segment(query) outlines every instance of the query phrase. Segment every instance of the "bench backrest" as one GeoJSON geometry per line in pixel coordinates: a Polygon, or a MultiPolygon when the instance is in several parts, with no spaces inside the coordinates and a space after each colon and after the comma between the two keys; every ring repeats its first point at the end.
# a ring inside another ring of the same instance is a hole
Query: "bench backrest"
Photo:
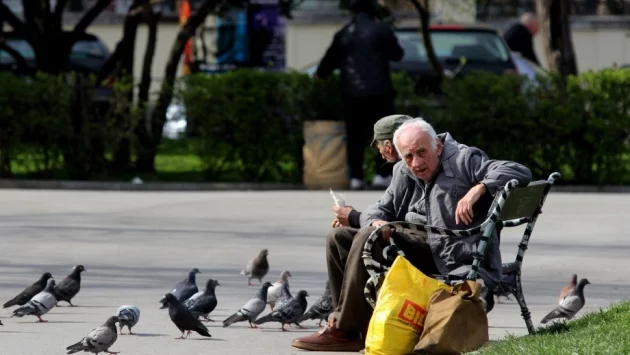
{"type": "MultiPolygon", "coordinates": [[[[545,180],[532,181],[528,186],[522,187],[518,187],[512,190],[500,212],[500,219],[504,221],[520,218],[529,217],[533,217],[538,213],[538,209],[548,190],[550,183],[545,180]]],[[[499,194],[498,192],[496,197],[489,211],[491,214],[497,204],[499,194]]]]}

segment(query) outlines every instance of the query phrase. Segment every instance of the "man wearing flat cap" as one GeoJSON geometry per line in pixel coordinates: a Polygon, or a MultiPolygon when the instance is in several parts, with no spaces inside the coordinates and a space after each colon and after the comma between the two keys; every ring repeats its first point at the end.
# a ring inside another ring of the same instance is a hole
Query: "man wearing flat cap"
{"type": "MultiPolygon", "coordinates": [[[[409,116],[400,114],[394,114],[379,119],[374,125],[374,135],[371,145],[375,145],[384,160],[389,163],[397,163],[400,159],[393,143],[393,139],[394,133],[399,126],[406,121],[413,118],[409,116]]],[[[351,206],[338,207],[334,206],[335,219],[333,222],[333,227],[338,227],[343,226],[356,228],[360,228],[360,220],[361,212],[357,211],[351,206]]],[[[391,179],[391,175],[386,183],[388,186],[391,179]]]]}

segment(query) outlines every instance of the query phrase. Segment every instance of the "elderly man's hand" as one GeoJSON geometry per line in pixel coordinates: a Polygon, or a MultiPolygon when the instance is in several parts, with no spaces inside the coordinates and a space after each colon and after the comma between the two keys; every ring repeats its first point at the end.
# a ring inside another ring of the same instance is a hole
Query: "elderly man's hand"
{"type": "Polygon", "coordinates": [[[389,222],[381,220],[377,220],[373,222],[372,222],[371,226],[378,228],[382,226],[387,223],[389,222]]]}
{"type": "Polygon", "coordinates": [[[474,215],[473,214],[473,206],[486,191],[486,186],[482,184],[478,184],[469,190],[469,192],[458,202],[455,213],[455,221],[457,225],[462,222],[466,225],[472,223],[474,215]]]}
{"type": "Polygon", "coordinates": [[[335,219],[332,224],[332,227],[335,228],[342,227],[342,226],[338,219],[335,219]]]}
{"type": "Polygon", "coordinates": [[[342,206],[344,207],[333,206],[333,210],[335,214],[336,219],[342,227],[343,226],[350,226],[349,220],[349,216],[350,212],[355,209],[351,206],[342,206]]]}

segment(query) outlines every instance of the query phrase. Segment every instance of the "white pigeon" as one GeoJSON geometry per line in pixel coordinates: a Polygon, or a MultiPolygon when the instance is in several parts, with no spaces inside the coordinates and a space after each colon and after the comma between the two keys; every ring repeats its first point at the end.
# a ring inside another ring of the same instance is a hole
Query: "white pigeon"
{"type": "Polygon", "coordinates": [[[55,280],[51,278],[47,280],[46,288],[31,298],[27,303],[13,311],[13,316],[22,317],[26,315],[33,315],[37,317],[39,322],[49,322],[42,319],[41,316],[49,312],[56,305],[57,301],[54,295],[55,280]]]}
{"type": "Polygon", "coordinates": [[[127,326],[129,330],[129,334],[133,335],[131,328],[137,324],[139,320],[140,316],[140,310],[136,306],[130,305],[123,305],[117,310],[117,315],[119,322],[120,331],[120,335],[123,335],[122,331],[124,326],[127,326]]]}
{"type": "Polygon", "coordinates": [[[268,290],[267,295],[267,303],[271,308],[273,310],[277,301],[280,297],[282,293],[282,287],[285,282],[288,285],[285,287],[289,288],[288,278],[292,276],[289,270],[284,270],[280,275],[280,279],[275,282],[268,290]]]}
{"type": "Polygon", "coordinates": [[[104,324],[94,329],[85,337],[80,341],[67,347],[66,350],[68,350],[67,354],[71,354],[83,351],[97,354],[101,352],[105,352],[109,354],[118,354],[118,352],[112,352],[108,349],[114,344],[117,339],[117,332],[115,323],[120,321],[117,316],[111,316],[104,324]]]}
{"type": "Polygon", "coordinates": [[[584,278],[580,280],[576,287],[564,298],[558,306],[544,317],[541,321],[542,325],[553,319],[562,318],[569,320],[573,318],[583,307],[585,303],[584,291],[584,287],[591,282],[584,278]]]}

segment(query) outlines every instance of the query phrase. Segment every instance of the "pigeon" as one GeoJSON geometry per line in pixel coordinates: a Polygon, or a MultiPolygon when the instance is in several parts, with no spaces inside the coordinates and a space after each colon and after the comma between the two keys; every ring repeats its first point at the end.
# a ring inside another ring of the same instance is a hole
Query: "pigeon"
{"type": "Polygon", "coordinates": [[[559,297],[558,304],[562,304],[562,302],[570,293],[575,287],[577,283],[577,275],[573,274],[571,279],[569,283],[561,289],[559,297]]]}
{"type": "Polygon", "coordinates": [[[43,290],[46,286],[48,278],[49,280],[53,276],[48,272],[42,274],[40,278],[34,283],[26,288],[20,293],[12,299],[6,302],[3,306],[3,308],[7,308],[12,306],[17,305],[21,306],[25,304],[34,296],[43,290]]]}
{"type": "Polygon", "coordinates": [[[24,305],[14,310],[12,316],[22,317],[26,315],[33,315],[38,318],[38,322],[42,323],[47,321],[42,319],[41,316],[49,312],[56,304],[57,300],[54,294],[55,280],[51,278],[47,281],[46,288],[34,296],[24,305]]]}
{"type": "Polygon", "coordinates": [[[80,341],[67,347],[66,350],[68,350],[67,354],[72,354],[83,351],[97,354],[101,352],[105,352],[109,354],[117,354],[120,352],[112,352],[108,349],[114,344],[117,339],[117,335],[116,322],[119,322],[119,318],[115,316],[110,316],[104,324],[92,330],[80,341]]]}
{"type": "Polygon", "coordinates": [[[253,286],[250,281],[257,278],[262,285],[262,279],[265,277],[269,270],[269,264],[267,259],[268,253],[268,249],[262,249],[258,256],[248,262],[244,270],[242,270],[240,274],[243,275],[248,276],[248,286],[253,286]]]}
{"type": "Polygon", "coordinates": [[[167,293],[164,297],[168,305],[169,315],[172,321],[182,333],[181,336],[174,339],[185,339],[194,331],[203,336],[207,337],[211,337],[206,326],[202,324],[200,320],[195,316],[171,293],[167,293]],[[186,338],[183,333],[187,331],[186,338]]]}
{"type": "Polygon", "coordinates": [[[208,315],[216,308],[218,302],[216,297],[215,290],[216,286],[220,286],[219,281],[210,278],[207,282],[205,291],[199,292],[192,297],[185,301],[183,304],[195,317],[203,316],[206,321],[214,322],[214,320],[210,319],[208,315]]]}
{"type": "Polygon", "coordinates": [[[312,319],[319,319],[319,324],[317,325],[321,327],[322,321],[327,321],[329,316],[333,312],[332,297],[330,287],[327,281],[324,294],[318,299],[304,315],[300,318],[299,322],[301,322],[312,319]]]}
{"type": "Polygon", "coordinates": [[[136,306],[130,305],[124,305],[119,307],[117,312],[117,316],[119,321],[120,331],[120,335],[124,335],[122,332],[124,326],[127,326],[129,330],[129,334],[133,335],[131,328],[137,324],[139,320],[140,316],[140,310],[136,306]]]}
{"type": "Polygon", "coordinates": [[[71,302],[72,298],[73,298],[79,293],[81,285],[81,272],[87,271],[86,270],[83,265],[75,265],[71,273],[57,285],[55,287],[54,291],[57,302],[64,301],[70,304],[70,306],[75,307],[71,302]]]}
{"type": "MultiPolygon", "coordinates": [[[[174,295],[180,303],[185,301],[199,291],[196,282],[196,274],[201,273],[198,268],[193,268],[188,274],[187,278],[177,283],[174,288],[170,293],[174,295]]],[[[168,308],[167,302],[165,296],[158,302],[162,303],[162,307],[160,309],[168,308]]]]}
{"type": "Polygon", "coordinates": [[[296,324],[299,328],[303,328],[299,323],[301,318],[306,310],[308,303],[306,299],[309,296],[306,290],[300,290],[295,298],[283,305],[278,307],[271,313],[261,318],[257,319],[254,323],[258,325],[273,321],[280,322],[282,331],[287,331],[283,328],[287,324],[296,324]]]}
{"type": "Polygon", "coordinates": [[[274,308],[282,307],[282,306],[290,301],[294,298],[291,294],[289,290],[289,286],[288,283],[284,283],[286,284],[283,284],[281,290],[281,294],[279,298],[276,302],[274,308]]]}
{"type": "Polygon", "coordinates": [[[289,289],[288,280],[289,277],[293,277],[292,276],[289,270],[284,270],[280,275],[280,279],[273,284],[268,290],[267,295],[267,304],[269,304],[272,310],[273,310],[277,301],[280,297],[282,293],[282,286],[286,284],[287,289],[289,289]]]}
{"type": "Polygon", "coordinates": [[[239,310],[223,321],[223,327],[226,327],[237,322],[248,321],[251,328],[259,328],[252,323],[263,312],[266,307],[267,292],[272,283],[269,282],[263,283],[258,292],[257,297],[251,299],[242,307],[239,310]]]}
{"type": "Polygon", "coordinates": [[[575,288],[569,292],[567,296],[563,299],[559,305],[542,319],[540,323],[544,324],[553,319],[562,318],[569,320],[573,318],[585,304],[584,289],[585,286],[591,283],[586,279],[581,279],[575,288]]]}

